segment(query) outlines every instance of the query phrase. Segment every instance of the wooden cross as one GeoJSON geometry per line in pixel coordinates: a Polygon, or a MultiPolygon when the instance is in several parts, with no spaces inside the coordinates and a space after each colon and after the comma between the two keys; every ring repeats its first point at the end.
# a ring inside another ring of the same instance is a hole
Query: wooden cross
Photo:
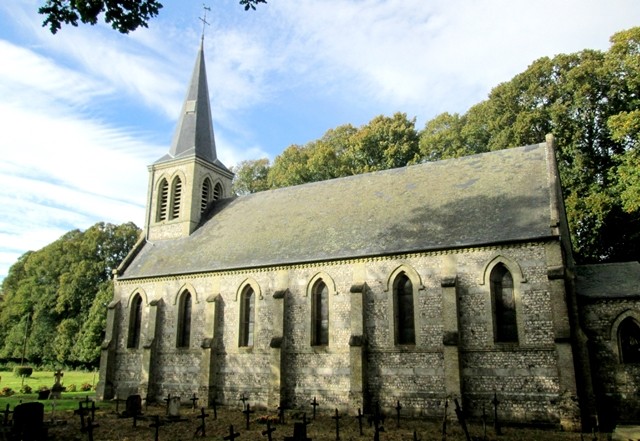
{"type": "Polygon", "coordinates": [[[397,404],[395,407],[397,415],[396,418],[397,428],[401,427],[400,426],[400,412],[402,408],[401,404],[400,404],[399,400],[397,400],[397,404]]]}
{"type": "Polygon", "coordinates": [[[95,415],[96,409],[95,402],[93,401],[91,401],[91,410],[90,408],[91,418],[94,422],[95,420],[95,415]]]}
{"type": "Polygon", "coordinates": [[[167,415],[169,411],[169,407],[171,399],[171,394],[169,393],[167,397],[163,400],[166,402],[166,413],[167,415]]]}
{"type": "Polygon", "coordinates": [[[233,425],[230,425],[229,428],[229,435],[225,436],[223,439],[226,441],[234,441],[238,436],[239,438],[240,434],[239,432],[234,432],[233,425]]]}
{"type": "Polygon", "coordinates": [[[375,428],[374,437],[374,441],[380,441],[380,434],[381,432],[385,432],[384,427],[378,425],[376,421],[375,428]]]}
{"type": "Polygon", "coordinates": [[[245,414],[246,420],[246,430],[250,430],[250,415],[256,411],[250,409],[250,405],[251,404],[247,403],[246,408],[243,412],[245,414]]]}
{"type": "Polygon", "coordinates": [[[202,437],[206,437],[206,433],[205,420],[209,415],[205,413],[205,411],[204,407],[202,408],[201,409],[201,415],[196,417],[197,419],[201,419],[202,420],[201,425],[197,427],[196,431],[194,436],[198,434],[201,430],[202,436],[202,437]]]}
{"type": "Polygon", "coordinates": [[[446,441],[447,435],[447,417],[448,419],[447,413],[449,404],[448,403],[448,396],[445,400],[444,409],[444,413],[442,425],[442,441],[446,441]]]}
{"type": "Polygon", "coordinates": [[[500,402],[499,402],[497,398],[497,394],[494,390],[494,397],[492,401],[493,407],[494,405],[494,428],[496,436],[502,435],[501,428],[499,424],[498,415],[498,406],[500,402]]]}
{"type": "Polygon", "coordinates": [[[88,441],[93,441],[93,429],[99,427],[99,425],[95,424],[93,424],[93,421],[91,417],[89,417],[87,423],[87,425],[82,427],[81,430],[82,433],[87,433],[88,437],[88,441]]]}
{"type": "Polygon", "coordinates": [[[217,420],[217,406],[218,404],[216,400],[216,397],[214,397],[212,402],[212,406],[214,414],[214,420],[217,420]]]}
{"type": "Polygon", "coordinates": [[[245,404],[248,399],[244,394],[244,392],[239,399],[241,402],[242,400],[243,406],[243,410],[245,406],[245,404]]]}
{"type": "Polygon", "coordinates": [[[316,417],[316,407],[320,404],[317,401],[315,396],[314,395],[313,402],[312,400],[311,404],[313,407],[313,418],[315,421],[316,417]]]}
{"type": "Polygon", "coordinates": [[[364,416],[361,412],[361,408],[358,408],[358,414],[355,418],[358,420],[360,436],[362,436],[363,435],[362,420],[364,417],[364,416]]]}
{"type": "Polygon", "coordinates": [[[198,398],[197,398],[195,393],[194,393],[192,398],[190,398],[190,401],[192,401],[192,409],[194,410],[196,409],[197,401],[198,403],[198,398]]]}
{"type": "Polygon", "coordinates": [[[8,404],[7,403],[5,411],[3,411],[4,416],[3,423],[4,426],[8,426],[9,424],[9,419],[8,421],[9,415],[10,414],[14,412],[10,410],[10,405],[8,404]]]}
{"type": "Polygon", "coordinates": [[[336,423],[336,441],[338,441],[340,440],[339,429],[339,421],[341,417],[339,414],[337,407],[335,410],[335,415],[330,418],[335,419],[336,423]]]}
{"type": "Polygon", "coordinates": [[[269,420],[267,418],[266,426],[267,426],[266,430],[265,430],[261,432],[263,436],[267,436],[268,440],[268,441],[272,441],[272,432],[273,432],[277,429],[274,427],[273,429],[269,420]]]}
{"type": "Polygon", "coordinates": [[[150,424],[150,426],[148,427],[155,428],[155,436],[154,441],[158,441],[159,437],[159,428],[165,424],[160,421],[160,417],[157,415],[154,416],[154,423],[150,424]]]}
{"type": "Polygon", "coordinates": [[[79,402],[78,403],[78,409],[74,411],[74,415],[75,414],[80,416],[81,424],[81,429],[85,429],[85,416],[88,412],[88,410],[84,408],[83,407],[83,402],[81,401],[79,402]]]}

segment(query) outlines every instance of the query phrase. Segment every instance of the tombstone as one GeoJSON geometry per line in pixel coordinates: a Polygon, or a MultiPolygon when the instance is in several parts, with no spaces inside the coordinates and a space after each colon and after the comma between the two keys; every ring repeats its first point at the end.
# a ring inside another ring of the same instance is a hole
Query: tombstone
{"type": "Polygon", "coordinates": [[[127,397],[125,410],[122,415],[124,417],[136,417],[142,415],[142,401],[141,396],[136,394],[137,395],[131,395],[127,397]]]}
{"type": "Polygon", "coordinates": [[[25,441],[47,441],[47,430],[44,424],[44,404],[37,402],[30,402],[17,405],[14,409],[12,433],[14,438],[25,441]]]}
{"type": "Polygon", "coordinates": [[[59,369],[54,372],[54,384],[51,389],[48,399],[61,399],[61,394],[65,389],[61,383],[61,379],[64,375],[61,369],[59,369]]]}
{"type": "Polygon", "coordinates": [[[304,422],[295,422],[294,425],[294,432],[292,437],[284,437],[284,441],[311,441],[311,438],[307,438],[307,428],[306,430],[307,424],[304,422]]]}
{"type": "Polygon", "coordinates": [[[173,396],[175,397],[171,397],[168,403],[167,410],[167,414],[169,418],[173,418],[178,419],[180,416],[180,407],[181,399],[182,398],[178,397],[173,396]]]}

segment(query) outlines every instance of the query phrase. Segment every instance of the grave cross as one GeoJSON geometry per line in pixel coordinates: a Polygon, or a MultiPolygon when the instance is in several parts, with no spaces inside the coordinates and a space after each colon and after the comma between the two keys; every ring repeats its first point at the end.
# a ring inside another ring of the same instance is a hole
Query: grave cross
{"type": "Polygon", "coordinates": [[[74,414],[80,416],[81,425],[81,429],[85,429],[85,417],[88,413],[88,409],[83,408],[83,402],[81,401],[79,402],[78,403],[78,409],[74,411],[74,414]]]}
{"type": "Polygon", "coordinates": [[[3,424],[4,426],[8,426],[9,424],[9,414],[13,413],[14,412],[10,410],[10,405],[8,404],[7,403],[6,408],[3,412],[4,416],[3,420],[3,424]]]}
{"type": "Polygon", "coordinates": [[[271,426],[271,422],[268,420],[267,419],[266,426],[267,426],[266,430],[265,430],[261,432],[263,436],[267,436],[268,441],[272,441],[272,432],[273,432],[277,429],[274,427],[273,429],[271,426]]]}
{"type": "Polygon", "coordinates": [[[380,434],[381,432],[385,432],[384,427],[380,426],[376,423],[375,425],[374,440],[375,441],[380,441],[380,434]]]}
{"type": "Polygon", "coordinates": [[[248,399],[245,395],[244,392],[239,399],[239,401],[242,401],[243,405],[243,410],[245,406],[245,404],[248,399]]]}
{"type": "Polygon", "coordinates": [[[195,393],[194,393],[192,398],[190,398],[190,401],[192,401],[192,409],[195,410],[197,405],[198,399],[195,393]]]}
{"type": "Polygon", "coordinates": [[[313,420],[317,419],[316,418],[316,407],[320,404],[317,401],[315,396],[314,395],[313,402],[312,400],[311,404],[313,407],[313,420]]]}
{"type": "Polygon", "coordinates": [[[218,404],[216,400],[216,397],[214,397],[212,402],[212,406],[214,414],[214,420],[217,420],[217,406],[218,404]]]}
{"type": "Polygon", "coordinates": [[[245,415],[246,419],[246,430],[250,430],[250,415],[256,411],[250,409],[250,404],[248,403],[247,402],[246,409],[242,411],[245,415]]]}
{"type": "Polygon", "coordinates": [[[361,412],[361,408],[358,408],[358,415],[355,417],[358,421],[360,437],[361,436],[363,435],[362,420],[364,416],[361,412]]]}
{"type": "Polygon", "coordinates": [[[166,414],[170,413],[169,412],[169,407],[171,400],[171,394],[169,393],[167,397],[163,400],[166,402],[166,414]]]}
{"type": "Polygon", "coordinates": [[[400,403],[398,399],[396,406],[395,405],[396,415],[396,425],[398,429],[400,426],[400,412],[402,408],[401,404],[400,403]]]}
{"type": "Polygon", "coordinates": [[[201,409],[201,415],[196,417],[197,419],[201,419],[202,420],[201,425],[197,427],[194,437],[200,432],[202,433],[202,437],[206,437],[206,433],[205,420],[209,415],[205,413],[205,411],[204,407],[202,408],[201,409]]]}
{"type": "Polygon", "coordinates": [[[100,426],[99,425],[93,423],[93,419],[89,416],[86,426],[82,427],[81,430],[82,433],[87,433],[88,439],[88,441],[93,441],[93,429],[94,429],[100,426]]]}
{"type": "Polygon", "coordinates": [[[462,410],[458,402],[457,398],[454,398],[454,402],[456,407],[455,412],[459,422],[462,429],[465,434],[466,438],[467,441],[471,441],[463,411],[462,410]]]}
{"type": "Polygon", "coordinates": [[[240,434],[239,432],[234,432],[233,425],[230,425],[229,428],[229,435],[225,436],[223,439],[226,441],[234,441],[238,436],[239,438],[240,434]]]}
{"type": "Polygon", "coordinates": [[[337,407],[335,410],[335,415],[330,418],[335,419],[336,423],[336,441],[338,441],[340,440],[340,436],[339,431],[340,433],[339,421],[341,417],[339,414],[337,407]]]}
{"type": "Polygon", "coordinates": [[[497,398],[497,394],[494,390],[494,397],[492,401],[492,403],[494,407],[494,428],[496,436],[502,435],[501,429],[498,418],[498,406],[500,402],[499,402],[497,398]]]}
{"type": "Polygon", "coordinates": [[[159,428],[164,425],[164,423],[160,421],[160,417],[157,415],[154,416],[154,422],[148,427],[155,428],[155,434],[154,441],[158,441],[159,439],[159,428]]]}
{"type": "Polygon", "coordinates": [[[448,398],[449,397],[445,398],[444,411],[442,426],[442,441],[446,441],[447,435],[447,420],[448,416],[447,413],[449,404],[448,403],[448,398]]]}

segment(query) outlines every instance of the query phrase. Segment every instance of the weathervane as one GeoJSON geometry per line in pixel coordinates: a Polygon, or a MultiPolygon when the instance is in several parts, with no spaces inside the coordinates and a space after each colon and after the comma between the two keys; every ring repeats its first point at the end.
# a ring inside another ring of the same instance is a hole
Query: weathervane
{"type": "Polygon", "coordinates": [[[203,3],[203,7],[204,13],[203,12],[204,17],[199,17],[199,21],[200,19],[203,23],[203,26],[201,40],[204,41],[205,26],[208,25],[210,25],[210,23],[206,21],[207,15],[207,11],[211,12],[211,8],[206,6],[207,5],[203,3]]]}

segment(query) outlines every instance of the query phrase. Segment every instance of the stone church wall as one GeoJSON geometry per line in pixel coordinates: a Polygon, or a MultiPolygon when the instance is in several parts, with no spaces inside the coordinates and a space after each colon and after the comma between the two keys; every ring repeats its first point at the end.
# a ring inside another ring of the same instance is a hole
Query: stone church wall
{"type": "Polygon", "coordinates": [[[618,422],[637,421],[640,416],[640,364],[636,363],[625,364],[621,362],[618,346],[616,322],[630,313],[635,313],[636,318],[640,317],[640,299],[623,299],[597,300],[581,298],[581,317],[585,331],[589,340],[589,346],[591,357],[591,366],[593,377],[599,379],[593,384],[596,397],[596,402],[601,425],[611,427],[618,422]]]}
{"type": "Polygon", "coordinates": [[[240,406],[239,395],[246,394],[253,406],[267,407],[275,390],[284,405],[295,408],[307,407],[314,396],[324,407],[344,409],[353,404],[368,410],[375,404],[389,411],[399,400],[406,412],[439,417],[445,397],[460,396],[467,412],[478,417],[497,392],[506,420],[558,422],[561,417],[555,403],[563,392],[554,337],[554,302],[564,301],[564,293],[553,289],[547,275],[549,244],[530,245],[463,250],[456,252],[422,254],[249,271],[218,273],[140,281],[124,281],[116,283],[116,296],[123,304],[115,383],[131,388],[148,377],[148,391],[158,399],[170,394],[185,396],[208,389],[209,397],[233,406],[240,406]],[[493,337],[493,320],[487,269],[497,259],[509,265],[516,282],[519,344],[495,344],[493,337]],[[394,343],[392,280],[397,271],[406,271],[414,286],[415,345],[399,346],[394,343]],[[153,344],[143,349],[125,349],[128,330],[129,298],[137,292],[145,292],[145,305],[162,300],[156,316],[157,333],[145,328],[145,339],[154,334],[153,344]],[[311,346],[311,285],[320,278],[329,286],[329,345],[311,346]],[[255,341],[252,347],[239,347],[240,292],[248,284],[256,291],[255,341]],[[176,348],[178,297],[187,288],[194,296],[190,348],[176,348]],[[354,373],[351,340],[358,335],[358,320],[362,323],[361,373],[354,373]],[[363,296],[362,317],[353,317],[352,307],[355,294],[363,296]],[[445,302],[445,286],[453,286],[454,304],[445,302]],[[457,323],[446,321],[445,305],[453,310],[457,323]],[[283,330],[275,327],[278,308],[282,308],[283,330]],[[283,336],[280,346],[273,346],[273,337],[283,336]],[[277,291],[285,292],[283,300],[273,299],[277,291]],[[353,286],[366,286],[361,293],[354,293],[353,286]],[[278,367],[273,365],[276,353],[281,354],[278,367]],[[353,390],[361,395],[354,403],[353,390]],[[210,361],[202,354],[211,350],[210,361]]]}

